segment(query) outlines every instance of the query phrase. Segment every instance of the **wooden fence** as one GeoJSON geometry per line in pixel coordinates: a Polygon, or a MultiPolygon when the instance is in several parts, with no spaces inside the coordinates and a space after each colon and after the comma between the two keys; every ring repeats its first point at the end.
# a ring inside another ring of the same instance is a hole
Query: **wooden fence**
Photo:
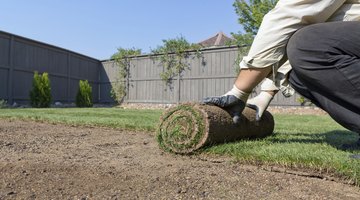
{"type": "Polygon", "coordinates": [[[99,78],[101,63],[99,60],[88,57],[71,51],[36,41],[0,31],[0,99],[5,99],[11,104],[14,102],[29,102],[29,92],[31,89],[34,71],[41,73],[45,72],[49,73],[51,84],[53,100],[64,102],[74,102],[78,88],[79,80],[88,80],[93,89],[93,98],[97,103],[99,100],[99,78]]]}
{"type": "MultiPolygon", "coordinates": [[[[31,88],[34,71],[49,73],[51,82],[53,101],[71,103],[75,101],[79,80],[88,80],[93,90],[93,98],[95,103],[112,103],[113,100],[110,95],[112,84],[117,81],[118,68],[113,60],[101,61],[64,49],[8,33],[0,31],[0,99],[6,99],[10,105],[14,102],[25,103],[29,102],[29,92],[31,88]]],[[[200,59],[193,54],[186,59],[189,69],[174,79],[170,87],[160,77],[160,73],[164,70],[156,56],[143,55],[132,58],[128,78],[122,81],[129,85],[125,102],[132,103],[147,103],[170,104],[193,101],[199,101],[208,96],[214,96],[223,94],[231,88],[236,76],[237,60],[241,59],[238,47],[225,47],[221,48],[211,48],[202,50],[202,55],[200,59]]],[[[296,95],[290,98],[285,98],[281,95],[277,95],[271,105],[290,106],[296,106],[301,105],[295,100],[300,96],[296,95]]]]}
{"type": "MultiPolygon", "coordinates": [[[[222,48],[211,48],[202,51],[202,57],[198,58],[194,55],[189,57],[187,61],[189,68],[181,75],[173,79],[173,83],[170,87],[161,79],[159,74],[164,71],[163,67],[157,59],[148,55],[133,57],[131,61],[129,77],[124,82],[130,86],[124,101],[128,103],[153,103],[170,104],[193,101],[199,101],[208,96],[214,96],[223,94],[229,90],[232,86],[236,76],[237,60],[241,59],[241,54],[238,58],[239,51],[238,47],[226,47],[222,48]]],[[[100,89],[100,96],[101,102],[113,102],[110,96],[111,85],[117,80],[118,68],[113,60],[110,60],[102,62],[100,89]]],[[[281,94],[277,95],[271,105],[288,106],[299,106],[300,104],[295,100],[300,97],[297,94],[289,98],[285,98],[281,94]]],[[[258,89],[254,91],[254,96],[258,91],[258,89]]]]}

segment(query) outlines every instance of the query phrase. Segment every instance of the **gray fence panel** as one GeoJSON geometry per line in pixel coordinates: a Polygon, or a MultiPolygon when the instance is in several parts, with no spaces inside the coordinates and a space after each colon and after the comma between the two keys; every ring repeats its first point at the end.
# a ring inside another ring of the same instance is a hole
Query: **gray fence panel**
{"type": "Polygon", "coordinates": [[[32,79],[33,77],[31,73],[27,71],[15,70],[14,69],[13,78],[12,89],[13,99],[17,102],[24,102],[29,99],[29,93],[31,89],[32,83],[32,79]]]}
{"type": "MultiPolygon", "coordinates": [[[[128,95],[127,95],[124,102],[133,103],[176,103],[194,101],[199,101],[208,96],[214,96],[223,94],[232,88],[234,82],[236,77],[237,59],[238,61],[239,48],[230,47],[228,48],[219,48],[209,49],[202,51],[202,58],[198,58],[193,54],[185,61],[189,64],[190,69],[185,71],[181,76],[179,81],[178,77],[174,78],[173,83],[170,87],[163,82],[160,78],[160,73],[163,71],[163,67],[156,58],[144,55],[132,58],[131,63],[130,70],[128,95]]],[[[112,61],[103,62],[103,70],[101,76],[101,102],[113,102],[109,96],[109,92],[111,88],[111,82],[115,82],[118,71],[116,64],[112,61]]],[[[301,105],[297,101],[298,95],[289,98],[285,98],[280,94],[276,95],[272,105],[287,106],[297,106],[301,105]]],[[[258,87],[253,93],[253,96],[260,92],[258,87]]],[[[122,80],[125,82],[128,80],[122,80]]]]}
{"type": "Polygon", "coordinates": [[[70,55],[69,58],[69,63],[70,63],[69,67],[70,71],[68,76],[69,80],[69,92],[68,97],[69,95],[69,101],[71,102],[75,101],[76,96],[79,86],[79,81],[82,80],[88,80],[89,83],[92,87],[92,91],[94,103],[99,101],[99,75],[100,71],[99,67],[102,66],[96,60],[84,59],[83,57],[76,55],[70,55]]]}
{"type": "Polygon", "coordinates": [[[101,102],[106,103],[113,102],[113,100],[110,95],[111,89],[112,88],[111,81],[116,81],[116,77],[115,75],[117,71],[117,67],[114,62],[104,62],[103,61],[102,66],[100,69],[100,81],[101,79],[100,86],[100,96],[101,102]]]}
{"type": "Polygon", "coordinates": [[[10,37],[6,36],[7,35],[0,34],[0,65],[4,65],[8,66],[9,64],[9,55],[10,41],[10,37]]]}
{"type": "Polygon", "coordinates": [[[53,101],[74,102],[78,88],[79,80],[88,80],[93,89],[93,98],[96,103],[99,99],[99,84],[100,80],[99,73],[102,65],[100,61],[71,51],[29,39],[0,31],[0,98],[7,100],[10,104],[14,101],[26,104],[29,100],[29,93],[31,89],[34,70],[40,73],[47,72],[51,82],[53,101]]]}
{"type": "Polygon", "coordinates": [[[70,96],[70,101],[74,102],[76,97],[77,91],[78,91],[79,79],[71,79],[70,82],[70,86],[69,90],[70,96]]]}
{"type": "Polygon", "coordinates": [[[6,69],[1,69],[0,67],[0,99],[6,99],[8,98],[7,94],[8,96],[8,90],[7,92],[8,86],[8,70],[6,69]]]}
{"type": "Polygon", "coordinates": [[[51,90],[53,99],[55,99],[58,101],[62,102],[66,102],[67,100],[67,86],[65,90],[64,87],[62,86],[66,86],[67,84],[67,79],[66,77],[62,77],[52,76],[50,77],[51,83],[51,90]]]}
{"type": "Polygon", "coordinates": [[[84,80],[88,80],[90,82],[97,82],[99,77],[98,78],[99,70],[99,64],[100,63],[85,59],[81,57],[75,55],[71,55],[70,58],[70,75],[72,79],[84,80]]]}
{"type": "Polygon", "coordinates": [[[126,99],[127,102],[136,102],[159,103],[164,103],[175,102],[175,90],[170,88],[166,88],[166,84],[160,79],[160,74],[163,70],[162,66],[155,58],[145,57],[134,58],[131,63],[130,74],[131,74],[129,78],[130,84],[129,96],[126,99]]]}

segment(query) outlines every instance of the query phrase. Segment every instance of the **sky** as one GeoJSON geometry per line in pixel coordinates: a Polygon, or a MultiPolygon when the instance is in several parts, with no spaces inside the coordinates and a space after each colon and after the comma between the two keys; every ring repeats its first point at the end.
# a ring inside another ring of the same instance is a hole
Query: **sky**
{"type": "Polygon", "coordinates": [[[109,59],[119,48],[140,48],[144,54],[161,45],[163,39],[172,39],[182,36],[191,43],[197,43],[210,37],[221,31],[230,36],[231,32],[239,32],[241,28],[237,21],[237,16],[232,5],[235,0],[0,0],[1,9],[0,16],[0,30],[60,47],[101,60],[109,59]]]}

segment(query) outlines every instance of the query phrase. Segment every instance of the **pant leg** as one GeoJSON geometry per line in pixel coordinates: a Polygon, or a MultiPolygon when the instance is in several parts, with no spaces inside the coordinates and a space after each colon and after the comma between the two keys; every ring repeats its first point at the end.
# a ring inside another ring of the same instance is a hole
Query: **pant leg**
{"type": "Polygon", "coordinates": [[[293,69],[289,76],[289,81],[296,91],[313,101],[317,105],[329,113],[332,118],[347,129],[360,133],[360,22],[331,22],[312,25],[305,27],[294,34],[288,43],[287,50],[288,57],[293,69]]]}

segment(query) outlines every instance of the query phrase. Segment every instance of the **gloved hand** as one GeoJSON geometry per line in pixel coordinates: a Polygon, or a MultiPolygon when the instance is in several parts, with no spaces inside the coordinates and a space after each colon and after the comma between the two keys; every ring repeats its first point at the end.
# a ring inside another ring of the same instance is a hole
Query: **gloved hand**
{"type": "Polygon", "coordinates": [[[225,96],[209,97],[203,99],[202,103],[211,105],[215,105],[219,107],[224,108],[233,118],[234,123],[236,124],[239,122],[240,118],[242,112],[245,107],[245,102],[233,95],[223,95],[225,96]]]}
{"type": "Polygon", "coordinates": [[[203,100],[202,103],[214,105],[225,109],[233,118],[233,121],[236,125],[240,120],[241,114],[245,107],[245,103],[248,99],[249,93],[243,91],[237,88],[238,87],[234,84],[232,89],[225,94],[221,96],[213,97],[208,97],[203,100]]]}
{"type": "Polygon", "coordinates": [[[247,103],[247,107],[249,107],[256,110],[256,121],[260,121],[263,114],[269,105],[273,98],[273,96],[267,92],[263,91],[259,93],[259,95],[251,99],[248,99],[247,103]]]}
{"type": "Polygon", "coordinates": [[[224,96],[208,97],[204,98],[202,102],[205,104],[215,105],[222,108],[225,108],[233,106],[241,102],[243,103],[240,99],[233,95],[222,95],[224,96]]]}

